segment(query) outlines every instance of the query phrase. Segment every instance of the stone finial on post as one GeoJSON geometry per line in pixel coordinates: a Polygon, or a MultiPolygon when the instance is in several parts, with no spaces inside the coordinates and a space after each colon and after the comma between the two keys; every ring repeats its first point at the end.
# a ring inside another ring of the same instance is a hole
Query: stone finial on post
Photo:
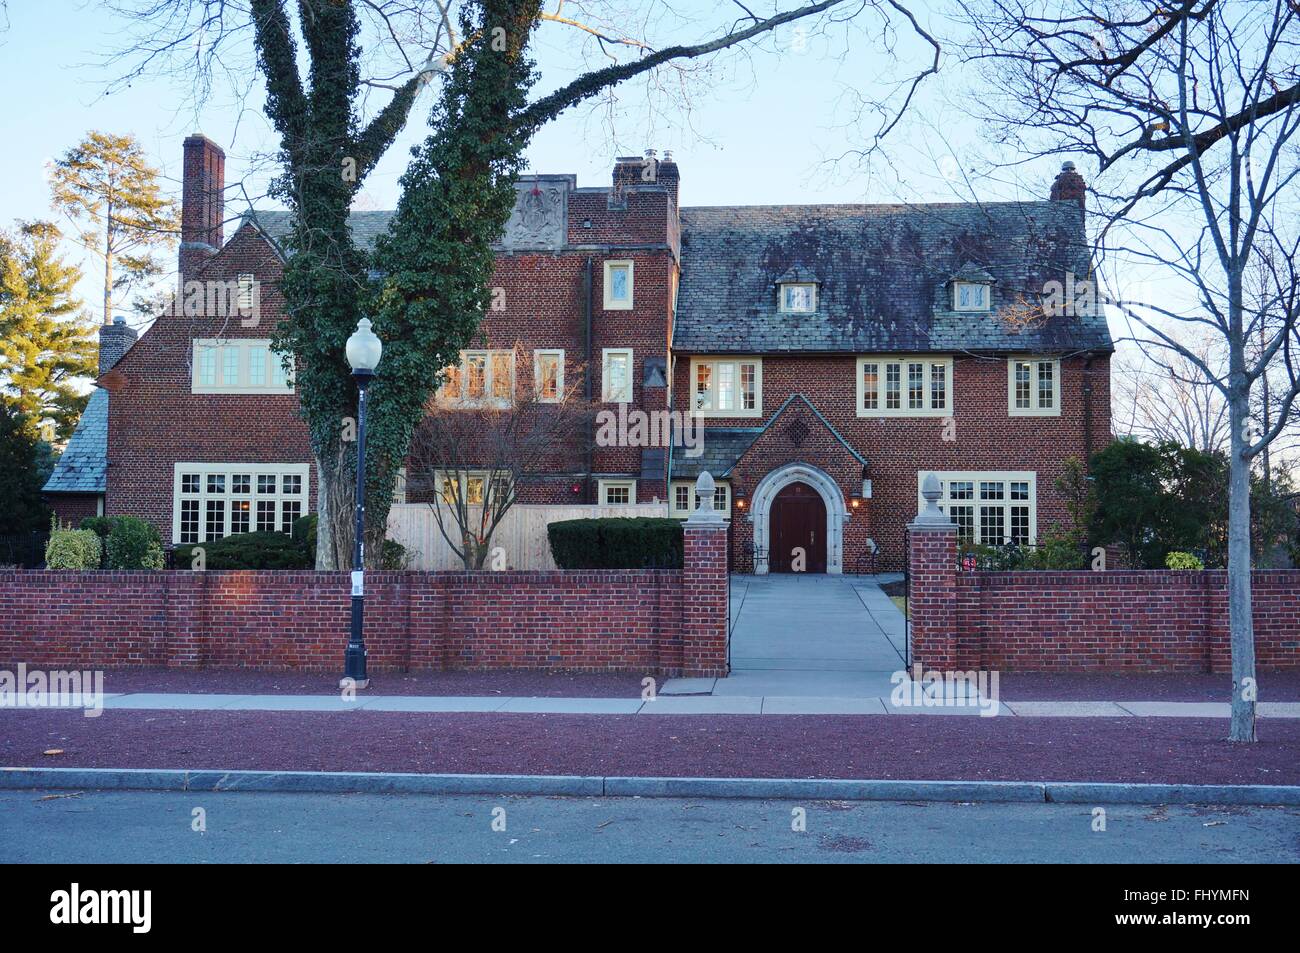
{"type": "Polygon", "coordinates": [[[724,524],[726,519],[717,511],[714,504],[715,490],[715,483],[709,471],[703,471],[697,480],[694,490],[694,504],[688,522],[692,524],[724,524]]]}
{"type": "Polygon", "coordinates": [[[728,670],[729,575],[728,560],[728,523],[713,505],[715,486],[712,476],[706,471],[701,474],[695,486],[696,505],[683,527],[683,543],[681,673],[686,676],[703,677],[724,677],[728,670]]]}
{"type": "Polygon", "coordinates": [[[930,473],[923,479],[921,494],[924,502],[919,509],[917,516],[912,525],[932,528],[954,526],[949,516],[942,511],[937,505],[942,493],[941,485],[935,473],[930,473]]]}
{"type": "Polygon", "coordinates": [[[935,474],[928,473],[922,481],[921,495],[924,501],[916,517],[908,526],[909,562],[909,626],[913,660],[929,668],[948,671],[956,666],[957,658],[954,606],[956,598],[957,526],[937,505],[943,490],[935,474]]]}

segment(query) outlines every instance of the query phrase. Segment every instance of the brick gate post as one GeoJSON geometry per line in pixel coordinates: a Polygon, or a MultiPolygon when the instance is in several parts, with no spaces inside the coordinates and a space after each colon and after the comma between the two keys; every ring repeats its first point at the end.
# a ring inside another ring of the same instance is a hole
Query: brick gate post
{"type": "Polygon", "coordinates": [[[914,521],[909,524],[909,613],[911,617],[912,654],[914,663],[938,670],[953,670],[957,660],[955,622],[957,557],[956,526],[936,505],[942,493],[937,477],[930,473],[924,480],[922,494],[925,501],[914,521]]]}
{"type": "Polygon", "coordinates": [[[697,499],[694,511],[684,524],[682,590],[682,608],[683,676],[722,677],[728,674],[729,581],[727,559],[727,522],[713,507],[714,481],[706,471],[698,479],[695,490],[697,499]]]}

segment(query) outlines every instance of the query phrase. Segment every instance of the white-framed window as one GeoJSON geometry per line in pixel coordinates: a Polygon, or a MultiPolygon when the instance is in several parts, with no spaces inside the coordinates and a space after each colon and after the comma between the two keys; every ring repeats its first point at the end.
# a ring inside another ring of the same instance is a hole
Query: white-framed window
{"type": "Polygon", "coordinates": [[[629,310],[633,309],[634,291],[634,262],[629,260],[604,261],[603,293],[603,306],[605,310],[629,310]]]}
{"type": "Polygon", "coordinates": [[[951,415],[953,406],[953,362],[950,356],[863,356],[857,360],[857,417],[895,417],[910,416],[941,417],[951,415]]]}
{"type": "Polygon", "coordinates": [[[691,412],[705,417],[760,417],[762,413],[762,360],[755,357],[731,358],[692,358],[690,365],[692,401],[691,412]]]}
{"type": "Polygon", "coordinates": [[[446,368],[443,373],[443,382],[438,393],[438,399],[444,406],[455,407],[512,406],[515,389],[515,363],[513,350],[497,350],[468,350],[460,352],[461,362],[459,366],[446,368]]]}
{"type": "Polygon", "coordinates": [[[292,394],[294,389],[292,380],[286,375],[280,355],[272,350],[270,339],[194,339],[192,347],[192,394],[292,394]]]}
{"type": "Polygon", "coordinates": [[[633,400],[633,348],[604,348],[602,352],[602,401],[614,403],[627,403],[633,400]]]}
{"type": "Polygon", "coordinates": [[[1059,360],[1051,358],[1031,357],[1027,358],[1013,358],[1008,360],[1008,410],[1010,416],[1060,416],[1060,369],[1059,360]]]}
{"type": "Polygon", "coordinates": [[[537,401],[542,402],[560,402],[564,395],[564,350],[559,349],[534,350],[534,381],[537,401]]]}
{"type": "MultiPolygon", "coordinates": [[[[941,496],[937,504],[957,524],[959,540],[991,546],[999,546],[1007,544],[1030,545],[1036,543],[1036,471],[934,471],[941,484],[941,496]]],[[[921,489],[927,470],[918,473],[918,506],[924,505],[921,489]]]]}
{"type": "Polygon", "coordinates": [[[990,311],[991,301],[990,286],[984,283],[978,282],[957,281],[953,283],[953,310],[957,311],[978,312],[990,311]]]}
{"type": "Polygon", "coordinates": [[[599,479],[598,484],[598,499],[600,505],[614,505],[631,504],[636,502],[636,481],[621,479],[599,479]]]}
{"type": "Polygon", "coordinates": [[[483,470],[436,470],[434,484],[443,503],[454,505],[459,497],[469,505],[482,505],[488,497],[489,489],[491,493],[491,502],[494,507],[510,492],[510,478],[508,472],[498,471],[493,479],[493,471],[483,470]]]}
{"type": "Polygon", "coordinates": [[[407,503],[407,468],[404,466],[398,469],[395,480],[392,500],[393,504],[403,504],[407,503]]]}
{"type": "MultiPolygon", "coordinates": [[[[673,481],[670,491],[670,515],[677,518],[688,518],[693,511],[694,503],[695,481],[673,481]]],[[[724,482],[716,482],[713,503],[714,509],[722,513],[724,517],[730,517],[730,505],[731,501],[729,484],[724,482]]]]}
{"type": "Polygon", "coordinates": [[[236,533],[253,532],[291,532],[294,521],[308,513],[310,464],[175,463],[174,468],[173,518],[173,544],[190,544],[214,541],[236,533]]]}
{"type": "Polygon", "coordinates": [[[779,297],[779,310],[784,313],[811,313],[816,311],[817,303],[817,284],[810,282],[786,282],[778,285],[779,297]]]}

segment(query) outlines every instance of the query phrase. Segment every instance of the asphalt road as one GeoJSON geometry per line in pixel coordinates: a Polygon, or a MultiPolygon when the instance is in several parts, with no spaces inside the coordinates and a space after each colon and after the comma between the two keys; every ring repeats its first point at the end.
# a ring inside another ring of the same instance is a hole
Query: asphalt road
{"type": "Polygon", "coordinates": [[[311,794],[1,791],[0,796],[0,862],[127,863],[168,862],[504,862],[906,862],[1011,863],[1020,862],[1201,863],[1295,862],[1300,859],[1300,809],[1289,808],[1105,806],[1106,831],[1095,831],[1091,805],[786,801],[311,794]],[[804,812],[806,831],[793,830],[799,810],[804,812]]]}

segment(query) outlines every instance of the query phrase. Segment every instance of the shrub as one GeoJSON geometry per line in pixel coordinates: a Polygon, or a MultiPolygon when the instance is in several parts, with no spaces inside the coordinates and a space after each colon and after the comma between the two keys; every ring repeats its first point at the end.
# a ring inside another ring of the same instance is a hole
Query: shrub
{"type": "Polygon", "coordinates": [[[406,548],[396,541],[389,539],[384,539],[381,560],[381,569],[386,570],[401,570],[406,568],[408,555],[406,548]]]}
{"type": "Polygon", "coordinates": [[[118,570],[163,569],[163,554],[160,536],[154,525],[135,517],[124,516],[113,518],[106,545],[106,569],[118,570]]]}
{"type": "Polygon", "coordinates": [[[101,516],[87,517],[82,520],[79,528],[82,530],[87,530],[95,532],[102,539],[106,539],[110,534],[116,518],[101,516]]]}
{"type": "Polygon", "coordinates": [[[314,567],[314,558],[309,558],[303,546],[290,535],[274,532],[237,533],[215,541],[175,547],[175,563],[178,568],[189,569],[194,567],[194,550],[199,547],[204,550],[203,568],[211,570],[252,569],[309,569],[314,567]]]}
{"type": "Polygon", "coordinates": [[[45,562],[48,569],[90,570],[100,568],[102,547],[101,539],[95,532],[87,530],[56,529],[52,530],[45,552],[45,562]]]}
{"type": "Polygon", "coordinates": [[[294,522],[292,533],[294,540],[307,556],[307,568],[316,568],[316,514],[309,514],[305,516],[299,516],[294,522]]]}
{"type": "Polygon", "coordinates": [[[1166,555],[1165,562],[1166,568],[1173,570],[1201,570],[1205,568],[1202,560],[1193,554],[1180,551],[1171,551],[1166,555]]]}
{"type": "Polygon", "coordinates": [[[1029,552],[1023,568],[1034,570],[1074,570],[1087,568],[1087,561],[1081,534],[1077,531],[1063,531],[1054,525],[1040,540],[1037,548],[1029,552]]]}
{"type": "Polygon", "coordinates": [[[681,521],[669,518],[610,518],[565,520],[548,524],[547,531],[549,544],[555,562],[561,569],[603,569],[680,568],[682,564],[683,531],[681,521]]]}

